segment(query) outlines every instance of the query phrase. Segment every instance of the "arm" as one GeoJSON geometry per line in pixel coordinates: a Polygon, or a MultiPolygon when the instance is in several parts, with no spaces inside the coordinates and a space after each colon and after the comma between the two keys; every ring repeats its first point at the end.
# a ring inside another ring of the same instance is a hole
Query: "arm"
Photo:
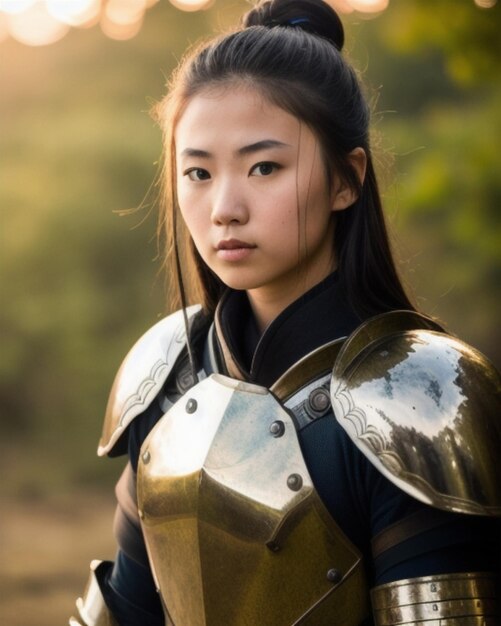
{"type": "MultiPolygon", "coordinates": [[[[157,397],[174,366],[186,343],[182,312],[177,312],[160,321],[145,334],[133,347],[123,362],[115,379],[108,403],[98,455],[117,456],[129,452],[133,467],[129,463],[118,483],[116,491],[118,503],[114,528],[119,547],[116,563],[92,561],[90,577],[83,597],[77,600],[78,617],[71,617],[70,626],[164,626],[165,620],[150,569],[138,516],[135,489],[135,467],[142,439],[163,413],[157,401],[157,397]]],[[[198,312],[199,306],[188,309],[190,320],[198,312]]]]}
{"type": "Polygon", "coordinates": [[[83,597],[77,600],[78,618],[72,617],[69,626],[164,626],[165,620],[160,600],[150,570],[141,530],[135,502],[135,474],[128,463],[116,487],[118,504],[115,517],[114,530],[119,549],[115,562],[92,561],[90,576],[83,597]]]}
{"type": "Polygon", "coordinates": [[[372,598],[377,625],[414,624],[449,626],[500,623],[501,613],[497,593],[500,545],[499,526],[493,517],[501,515],[499,448],[501,440],[501,430],[499,418],[501,378],[491,363],[480,353],[463,342],[440,331],[406,324],[408,313],[394,312],[368,320],[345,342],[334,367],[331,388],[331,399],[336,418],[355,445],[381,474],[400,490],[423,503],[413,517],[403,512],[397,498],[387,500],[375,480],[368,494],[379,493],[371,508],[373,536],[382,531],[374,540],[375,587],[372,598]],[[375,528],[374,519],[386,516],[385,524],[375,528]]]}
{"type": "Polygon", "coordinates": [[[500,541],[499,526],[497,520],[447,513],[424,506],[421,510],[388,527],[373,539],[373,551],[376,574],[376,585],[372,591],[371,596],[376,626],[385,625],[417,623],[427,626],[438,624],[453,626],[468,623],[486,626],[497,624],[501,615],[499,603],[500,541]]]}

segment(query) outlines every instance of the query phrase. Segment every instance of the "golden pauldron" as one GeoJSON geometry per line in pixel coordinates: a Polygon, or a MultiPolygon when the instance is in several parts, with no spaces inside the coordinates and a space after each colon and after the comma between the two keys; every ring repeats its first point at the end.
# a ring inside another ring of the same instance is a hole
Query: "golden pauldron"
{"type": "Polygon", "coordinates": [[[499,581],[494,574],[484,573],[456,573],[401,580],[376,587],[371,592],[375,626],[387,626],[415,624],[422,626],[499,626],[501,622],[501,612],[499,600],[499,581]]]}

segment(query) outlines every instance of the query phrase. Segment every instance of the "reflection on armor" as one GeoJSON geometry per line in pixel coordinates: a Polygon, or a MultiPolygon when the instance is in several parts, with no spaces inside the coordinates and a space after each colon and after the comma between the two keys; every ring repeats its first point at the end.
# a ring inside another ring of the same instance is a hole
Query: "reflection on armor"
{"type": "Polygon", "coordinates": [[[483,626],[498,626],[501,620],[501,613],[499,607],[499,582],[494,575],[482,573],[458,573],[401,580],[376,587],[371,593],[375,622],[375,626],[387,626],[417,624],[424,626],[458,626],[462,625],[483,626]]]}
{"type": "Polygon", "coordinates": [[[112,614],[109,610],[106,605],[100,588],[99,581],[112,564],[108,562],[103,562],[95,560],[91,564],[91,570],[90,575],[83,597],[78,599],[76,603],[79,618],[71,617],[69,622],[69,626],[118,626],[112,614]]]}
{"type": "Polygon", "coordinates": [[[178,626],[208,626],[262,624],[269,626],[289,626],[293,624],[316,626],[338,624],[358,626],[369,614],[367,589],[360,555],[327,513],[313,486],[301,453],[294,424],[288,413],[266,388],[245,383],[216,374],[201,382],[171,408],[152,431],[142,447],[138,473],[138,498],[144,534],[155,578],[173,622],[178,626]]]}
{"type": "MultiPolygon", "coordinates": [[[[103,427],[103,432],[99,444],[98,455],[102,456],[110,453],[132,420],[145,410],[158,394],[186,343],[185,325],[182,311],[178,311],[157,323],[140,338],[128,353],[117,374],[110,394],[103,427]]],[[[199,305],[187,308],[187,313],[190,320],[201,310],[199,305]]]]}
{"type": "Polygon", "coordinates": [[[331,387],[332,404],[337,419],[358,447],[378,469],[403,490],[424,502],[446,510],[475,514],[501,514],[501,465],[498,458],[501,445],[500,395],[501,379],[493,365],[479,352],[459,340],[440,332],[425,329],[401,330],[393,322],[402,314],[388,314],[368,321],[349,338],[334,365],[331,387]],[[372,340],[367,346],[358,336],[359,332],[372,340]]]}

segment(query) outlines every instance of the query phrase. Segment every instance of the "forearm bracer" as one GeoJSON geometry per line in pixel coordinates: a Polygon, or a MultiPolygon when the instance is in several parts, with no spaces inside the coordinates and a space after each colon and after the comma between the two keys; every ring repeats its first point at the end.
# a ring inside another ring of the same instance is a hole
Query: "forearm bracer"
{"type": "Polygon", "coordinates": [[[456,573],[401,580],[379,586],[373,589],[371,594],[375,626],[411,625],[417,623],[421,626],[499,626],[501,622],[501,610],[499,602],[499,579],[492,573],[456,573]]]}
{"type": "Polygon", "coordinates": [[[102,561],[92,561],[90,576],[83,597],[77,600],[76,605],[78,613],[77,617],[70,617],[69,626],[118,626],[116,621],[111,612],[106,605],[101,588],[105,574],[113,563],[102,561]]]}

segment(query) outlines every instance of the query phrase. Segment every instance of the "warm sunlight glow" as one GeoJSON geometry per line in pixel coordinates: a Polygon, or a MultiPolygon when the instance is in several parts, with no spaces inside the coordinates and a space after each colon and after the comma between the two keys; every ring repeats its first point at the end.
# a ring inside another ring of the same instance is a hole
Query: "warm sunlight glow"
{"type": "Polygon", "coordinates": [[[71,26],[79,27],[86,26],[96,23],[101,10],[101,0],[73,0],[69,2],[66,0],[46,0],[49,13],[62,22],[71,26]]]}
{"type": "Polygon", "coordinates": [[[497,1],[498,0],[474,0],[475,3],[478,7],[487,9],[492,8],[496,5],[497,1]]]}
{"type": "Polygon", "coordinates": [[[0,13],[0,43],[9,37],[9,34],[7,22],[7,17],[4,15],[0,13]]]}
{"type": "Polygon", "coordinates": [[[146,9],[146,0],[109,0],[105,7],[104,16],[111,22],[117,25],[121,25],[128,26],[128,25],[140,23],[146,9]]]}
{"type": "Polygon", "coordinates": [[[361,13],[375,13],[380,12],[387,8],[389,4],[389,0],[326,0],[339,14],[348,14],[357,11],[361,13]]]}
{"type": "Polygon", "coordinates": [[[206,9],[213,3],[213,0],[169,0],[175,7],[184,11],[194,11],[206,9]]]}
{"type": "Polygon", "coordinates": [[[23,12],[36,2],[36,0],[0,0],[0,11],[10,14],[17,14],[23,12]]]}
{"type": "Polygon", "coordinates": [[[120,23],[112,20],[105,14],[103,14],[100,25],[102,30],[105,35],[114,40],[123,41],[130,39],[137,35],[141,28],[143,20],[141,16],[137,21],[120,23]]]}
{"type": "MultiPolygon", "coordinates": [[[[27,45],[46,45],[59,40],[69,31],[68,27],[87,28],[100,22],[102,30],[108,37],[118,40],[130,39],[139,33],[147,10],[157,4],[161,0],[0,0],[0,42],[10,36],[27,45]]],[[[326,0],[339,14],[348,14],[356,12],[369,16],[383,12],[390,5],[390,0],[326,0]]],[[[213,5],[216,0],[169,0],[172,5],[178,9],[191,12],[207,9],[213,5]]],[[[498,0],[470,0],[480,9],[490,9],[497,5],[498,0]]]]}
{"type": "Polygon", "coordinates": [[[40,46],[50,44],[55,42],[62,38],[69,31],[69,26],[60,22],[48,12],[46,3],[36,2],[23,12],[9,15],[7,25],[10,35],[21,43],[32,46],[40,46]]]}
{"type": "MultiPolygon", "coordinates": [[[[6,31],[19,41],[31,45],[45,45],[60,40],[68,31],[67,26],[82,28],[87,28],[101,22],[103,32],[112,39],[127,40],[139,33],[146,11],[161,0],[0,0],[0,42],[6,38],[6,31]],[[37,15],[40,22],[35,29],[33,15],[37,15]]],[[[326,0],[339,14],[348,14],[356,12],[367,15],[380,13],[389,7],[390,0],[326,0]]],[[[178,9],[190,12],[209,9],[217,0],[169,0],[172,5],[178,9]]],[[[497,5],[498,0],[469,0],[482,9],[491,9],[497,5]]]]}
{"type": "Polygon", "coordinates": [[[369,13],[382,11],[388,8],[389,0],[349,0],[350,5],[357,11],[362,13],[369,12],[369,13]]]}
{"type": "Polygon", "coordinates": [[[351,5],[349,0],[327,0],[330,5],[340,14],[348,14],[353,12],[354,10],[351,5]]]}

